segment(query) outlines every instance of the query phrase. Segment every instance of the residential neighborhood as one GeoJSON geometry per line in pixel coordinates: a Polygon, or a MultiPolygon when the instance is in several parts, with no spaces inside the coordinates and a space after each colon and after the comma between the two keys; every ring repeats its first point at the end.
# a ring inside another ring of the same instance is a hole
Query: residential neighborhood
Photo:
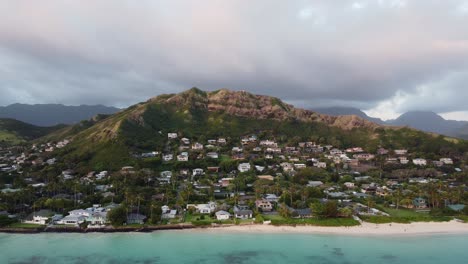
{"type": "Polygon", "coordinates": [[[116,171],[106,168],[99,171],[86,171],[67,168],[56,153],[72,141],[68,140],[24,147],[3,148],[0,153],[0,167],[3,177],[11,180],[2,184],[0,200],[4,214],[20,223],[53,227],[65,226],[98,229],[113,224],[112,215],[123,225],[195,223],[253,223],[259,219],[308,219],[320,216],[320,206],[334,206],[336,211],[335,217],[359,217],[364,220],[370,217],[390,217],[383,211],[408,210],[426,215],[430,211],[456,208],[460,213],[465,207],[467,186],[463,180],[467,168],[461,156],[452,155],[442,156],[424,155],[404,149],[383,149],[367,150],[359,146],[343,149],[330,145],[323,145],[312,142],[298,142],[292,145],[272,138],[250,135],[235,139],[224,137],[203,140],[183,136],[179,131],[168,132],[168,148],[133,154],[142,163],[157,162],[157,168],[145,168],[140,165],[129,164],[116,171]]]}

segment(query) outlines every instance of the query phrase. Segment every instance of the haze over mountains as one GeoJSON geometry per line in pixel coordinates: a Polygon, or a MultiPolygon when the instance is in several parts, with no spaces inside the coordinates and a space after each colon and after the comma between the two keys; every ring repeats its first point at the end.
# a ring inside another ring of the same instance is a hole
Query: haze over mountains
{"type": "Polygon", "coordinates": [[[329,115],[355,115],[368,120],[379,124],[397,126],[406,126],[428,132],[432,132],[449,136],[458,137],[468,139],[468,121],[447,120],[436,113],[429,111],[413,111],[407,112],[398,117],[397,119],[384,121],[382,119],[371,117],[359,109],[350,107],[331,107],[327,108],[317,108],[312,110],[314,111],[329,115]]]}
{"type": "Polygon", "coordinates": [[[101,105],[91,105],[69,106],[58,104],[36,104],[32,105],[26,104],[13,104],[5,107],[0,107],[0,118],[10,118],[38,126],[54,126],[60,124],[74,124],[80,121],[89,119],[98,114],[113,114],[119,111],[120,109],[113,107],[109,107],[101,105]]]}

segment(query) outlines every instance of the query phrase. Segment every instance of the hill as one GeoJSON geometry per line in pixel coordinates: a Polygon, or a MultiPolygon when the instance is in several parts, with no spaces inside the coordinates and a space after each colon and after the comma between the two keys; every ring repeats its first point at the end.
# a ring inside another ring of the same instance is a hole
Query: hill
{"type": "Polygon", "coordinates": [[[21,143],[39,138],[58,130],[64,128],[64,126],[60,125],[52,127],[41,127],[25,123],[17,120],[11,119],[6,119],[0,118],[0,145],[20,144],[21,143]]]}
{"type": "Polygon", "coordinates": [[[89,119],[98,114],[113,114],[119,111],[121,109],[99,105],[66,106],[61,104],[37,104],[33,105],[23,104],[13,104],[5,107],[0,107],[0,118],[10,118],[38,126],[52,126],[60,124],[74,124],[80,122],[80,121],[89,119]]]}
{"type": "Polygon", "coordinates": [[[427,111],[413,111],[407,112],[398,117],[397,119],[384,121],[378,118],[370,117],[362,111],[356,108],[340,107],[330,107],[328,108],[316,108],[314,111],[325,114],[334,116],[345,115],[355,115],[372,122],[383,125],[398,126],[406,126],[427,132],[430,132],[464,139],[468,139],[468,121],[464,121],[446,120],[441,116],[433,112],[427,111]]]}
{"type": "MultiPolygon", "coordinates": [[[[420,130],[442,134],[450,136],[464,136],[459,130],[464,126],[468,125],[468,121],[463,121],[447,120],[442,117],[434,112],[422,111],[412,111],[403,114],[395,120],[391,120],[387,121],[388,124],[400,126],[409,126],[420,130]]],[[[467,138],[466,135],[462,138],[467,138]]]]}
{"type": "Polygon", "coordinates": [[[289,143],[304,141],[314,141],[321,144],[329,144],[339,147],[361,146],[374,151],[380,145],[391,148],[406,148],[428,152],[438,152],[442,146],[455,148],[459,147],[441,137],[406,128],[396,129],[384,127],[356,116],[329,116],[291,106],[274,97],[250,94],[244,91],[232,91],[224,89],[212,92],[207,92],[194,88],[181,93],[161,95],[112,115],[101,119],[84,126],[68,128],[67,136],[74,140],[62,153],[65,162],[94,169],[116,169],[124,165],[135,164],[131,154],[157,150],[164,151],[168,149],[167,133],[178,133],[179,137],[186,137],[203,142],[211,138],[223,137],[237,139],[243,135],[256,134],[261,138],[274,138],[280,142],[289,143]]]}
{"type": "Polygon", "coordinates": [[[382,119],[378,118],[371,117],[369,116],[361,110],[357,108],[347,107],[328,107],[324,108],[315,108],[311,110],[313,111],[328,115],[336,116],[347,115],[355,115],[364,119],[368,120],[377,124],[384,124],[386,123],[382,119]]]}

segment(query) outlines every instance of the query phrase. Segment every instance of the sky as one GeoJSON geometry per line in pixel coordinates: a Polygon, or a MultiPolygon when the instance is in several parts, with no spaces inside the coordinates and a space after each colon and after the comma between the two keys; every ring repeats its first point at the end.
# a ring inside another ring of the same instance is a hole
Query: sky
{"type": "Polygon", "coordinates": [[[401,113],[412,110],[434,111],[452,119],[468,120],[468,0],[312,0],[258,0],[254,1],[236,0],[224,1],[134,0],[44,0],[38,1],[16,0],[0,0],[0,105],[26,103],[100,104],[124,107],[163,93],[175,93],[194,87],[206,90],[225,88],[275,96],[299,107],[310,108],[337,106],[356,107],[373,116],[385,119],[395,118],[401,113]]]}

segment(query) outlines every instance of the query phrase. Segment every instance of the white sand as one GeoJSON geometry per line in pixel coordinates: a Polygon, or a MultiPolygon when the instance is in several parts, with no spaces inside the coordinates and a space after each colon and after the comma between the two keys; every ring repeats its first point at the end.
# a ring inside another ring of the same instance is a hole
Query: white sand
{"type": "Polygon", "coordinates": [[[292,233],[315,234],[334,234],[341,235],[374,236],[386,236],[417,235],[446,234],[468,234],[468,223],[462,223],[455,221],[451,221],[449,222],[420,222],[408,224],[398,224],[394,223],[388,224],[379,224],[363,223],[359,226],[347,227],[331,227],[309,226],[283,226],[261,225],[240,225],[201,229],[192,229],[193,232],[234,233],[292,233]]]}

